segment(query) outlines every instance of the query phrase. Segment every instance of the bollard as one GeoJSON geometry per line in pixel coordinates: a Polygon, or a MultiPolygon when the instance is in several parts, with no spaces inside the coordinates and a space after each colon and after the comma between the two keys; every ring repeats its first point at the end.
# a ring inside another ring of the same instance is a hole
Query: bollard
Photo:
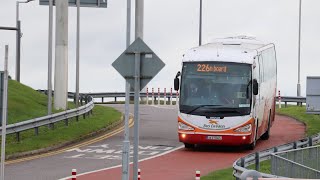
{"type": "Polygon", "coordinates": [[[166,105],[166,88],[164,88],[164,105],[166,105]]]}
{"type": "Polygon", "coordinates": [[[72,180],[76,180],[76,176],[77,172],[76,174],[76,169],[72,169],[72,180]]]}
{"type": "Polygon", "coordinates": [[[200,180],[200,171],[196,171],[196,175],[195,180],[200,180]]]}
{"type": "Polygon", "coordinates": [[[154,105],[154,88],[152,88],[152,103],[150,104],[154,105]]]}
{"type": "Polygon", "coordinates": [[[146,90],[146,104],[148,105],[149,104],[148,101],[148,87],[146,90]]]}
{"type": "Polygon", "coordinates": [[[138,169],[138,180],[141,180],[141,171],[142,170],[138,169]]]}
{"type": "Polygon", "coordinates": [[[279,109],[281,109],[281,102],[280,89],[278,92],[278,97],[279,109]]]}
{"type": "Polygon", "coordinates": [[[171,97],[173,97],[172,94],[172,89],[171,87],[170,94],[170,105],[172,105],[173,98],[171,97]]]}
{"type": "Polygon", "coordinates": [[[160,88],[158,88],[158,105],[160,105],[160,88]]]}

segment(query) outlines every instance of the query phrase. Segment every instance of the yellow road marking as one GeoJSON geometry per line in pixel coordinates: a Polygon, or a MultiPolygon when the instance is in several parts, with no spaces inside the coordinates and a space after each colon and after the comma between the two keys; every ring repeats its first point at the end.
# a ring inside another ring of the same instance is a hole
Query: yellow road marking
{"type": "MultiPolygon", "coordinates": [[[[63,153],[68,150],[81,147],[95,143],[108,138],[121,132],[124,130],[124,126],[121,127],[111,132],[106,134],[90,140],[70,147],[65,148],[55,151],[42,154],[28,157],[22,158],[19,159],[6,161],[5,164],[12,164],[22,162],[45,157],[56,155],[62,153],[63,153]]],[[[132,118],[130,118],[129,123],[129,127],[132,127],[134,124],[134,122],[132,118]]]]}

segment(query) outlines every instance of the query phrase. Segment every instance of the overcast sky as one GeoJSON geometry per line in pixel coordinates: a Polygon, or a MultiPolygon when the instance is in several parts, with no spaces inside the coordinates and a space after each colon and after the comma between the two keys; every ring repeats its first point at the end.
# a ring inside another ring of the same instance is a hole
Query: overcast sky
{"type": "MultiPolygon", "coordinates": [[[[298,60],[298,34],[299,0],[203,0],[203,43],[209,43],[212,39],[240,35],[247,35],[254,36],[263,41],[275,43],[276,47],[278,63],[278,89],[285,95],[295,96],[298,76],[297,70],[298,60]]],[[[108,0],[109,5],[107,9],[87,8],[81,8],[80,92],[109,92],[114,91],[123,92],[125,83],[124,79],[110,64],[126,49],[126,0],[108,0]]],[[[155,53],[167,64],[162,70],[150,83],[148,87],[172,88],[174,75],[180,70],[182,56],[186,50],[198,45],[199,0],[145,0],[144,40],[155,53]]],[[[20,4],[20,18],[22,25],[21,82],[35,89],[47,89],[48,35],[48,6],[40,6],[38,0],[27,4],[20,4]]],[[[302,95],[305,95],[306,87],[306,76],[320,76],[320,47],[318,43],[320,39],[320,24],[319,20],[320,14],[320,0],[303,0],[302,9],[302,22],[301,79],[302,95]]],[[[75,91],[76,19],[76,8],[69,8],[69,91],[75,91]]],[[[4,53],[4,45],[9,44],[9,73],[15,79],[15,31],[0,31],[0,69],[3,69],[4,53]]],[[[16,6],[15,0],[0,0],[0,26],[15,26],[16,6]]],[[[132,24],[132,38],[134,34],[134,24],[132,24]]],[[[134,22],[134,12],[132,12],[132,22],[134,22]]],[[[134,7],[134,0],[132,0],[132,7],[134,7]]]]}

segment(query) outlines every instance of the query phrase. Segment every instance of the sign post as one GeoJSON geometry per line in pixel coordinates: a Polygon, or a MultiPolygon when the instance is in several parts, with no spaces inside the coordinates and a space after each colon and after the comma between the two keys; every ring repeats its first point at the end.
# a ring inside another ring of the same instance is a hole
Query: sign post
{"type": "Polygon", "coordinates": [[[2,102],[3,108],[1,109],[2,113],[2,133],[1,152],[1,180],[4,180],[4,175],[5,157],[5,151],[6,133],[7,115],[7,99],[8,81],[8,45],[6,45],[5,48],[5,56],[4,69],[4,73],[1,73],[1,79],[3,79],[3,81],[1,80],[1,88],[1,90],[3,86],[3,91],[2,91],[0,96],[4,96],[0,99],[4,100],[2,102]]]}
{"type": "MultiPolygon", "coordinates": [[[[124,138],[122,150],[122,180],[129,180],[130,174],[129,175],[130,151],[129,130],[129,107],[130,95],[129,97],[130,91],[130,84],[125,79],[125,121],[124,138]]],[[[126,45],[127,49],[130,45],[131,20],[131,0],[127,0],[127,19],[126,45]]]]}
{"type": "MultiPolygon", "coordinates": [[[[137,174],[135,177],[135,171],[138,166],[138,156],[139,134],[139,93],[148,83],[165,65],[155,53],[145,44],[141,38],[137,38],[116,60],[111,64],[126,80],[135,91],[134,104],[134,151],[133,164],[135,168],[133,172],[134,180],[137,180],[137,174]]],[[[127,159],[126,157],[122,160],[127,159]]],[[[126,154],[129,155],[129,153],[126,154]]]]}

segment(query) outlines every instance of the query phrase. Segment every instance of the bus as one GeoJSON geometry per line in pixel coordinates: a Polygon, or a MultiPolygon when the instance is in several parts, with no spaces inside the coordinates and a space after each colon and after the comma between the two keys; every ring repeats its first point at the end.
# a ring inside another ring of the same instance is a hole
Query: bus
{"type": "Polygon", "coordinates": [[[182,64],[182,71],[178,72],[174,80],[174,88],[177,92],[180,89],[178,109],[178,133],[179,141],[184,143],[185,148],[193,148],[197,144],[236,146],[245,146],[250,149],[254,149],[258,139],[268,140],[270,135],[270,130],[275,118],[275,103],[277,83],[277,66],[275,46],[273,43],[266,43],[259,41],[252,37],[242,36],[233,37],[217,39],[210,43],[190,49],[183,55],[182,64]]]}

